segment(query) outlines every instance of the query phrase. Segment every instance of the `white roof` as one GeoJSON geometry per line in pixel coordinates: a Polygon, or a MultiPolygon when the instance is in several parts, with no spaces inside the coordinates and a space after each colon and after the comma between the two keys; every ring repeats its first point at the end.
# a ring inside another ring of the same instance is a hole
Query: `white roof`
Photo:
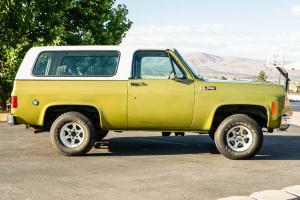
{"type": "Polygon", "coordinates": [[[88,50],[92,50],[90,51],[97,50],[117,50],[121,51],[125,50],[129,51],[146,50],[158,50],[175,49],[173,48],[154,47],[145,46],[143,47],[128,47],[120,45],[83,45],[79,46],[46,46],[34,47],[29,50],[48,51],[63,51],[84,50],[82,51],[88,50]]]}
{"type": "Polygon", "coordinates": [[[131,75],[131,69],[133,57],[134,52],[138,50],[165,50],[169,48],[157,47],[159,48],[147,47],[140,48],[138,47],[131,47],[129,48],[124,46],[110,45],[97,45],[91,46],[85,45],[87,46],[52,46],[34,47],[29,50],[23,60],[16,76],[15,80],[127,80],[131,75]],[[39,54],[45,51],[89,51],[114,50],[119,51],[121,54],[117,73],[112,77],[39,77],[32,75],[32,70],[37,58],[39,54]]]}

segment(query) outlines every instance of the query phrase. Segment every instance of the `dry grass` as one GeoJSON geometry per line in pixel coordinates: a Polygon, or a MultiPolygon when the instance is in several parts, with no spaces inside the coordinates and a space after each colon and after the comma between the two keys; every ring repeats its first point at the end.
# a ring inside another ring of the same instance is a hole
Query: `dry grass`
{"type": "Polygon", "coordinates": [[[7,121],[7,117],[8,113],[0,113],[0,121],[1,121],[4,122],[2,121],[7,121]]]}

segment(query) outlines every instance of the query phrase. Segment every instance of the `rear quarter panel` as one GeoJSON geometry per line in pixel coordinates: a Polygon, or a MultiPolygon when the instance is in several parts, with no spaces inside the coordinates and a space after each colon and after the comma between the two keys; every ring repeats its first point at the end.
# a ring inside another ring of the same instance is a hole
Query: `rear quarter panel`
{"type": "Polygon", "coordinates": [[[92,106],[98,109],[103,127],[110,129],[127,129],[127,81],[107,80],[84,80],[86,81],[70,80],[65,81],[57,80],[16,80],[14,84],[14,89],[12,93],[13,96],[18,96],[18,109],[12,109],[12,113],[16,116],[17,122],[40,126],[44,125],[44,115],[48,107],[55,105],[85,105],[92,106]],[[35,106],[31,103],[35,99],[39,100],[39,105],[35,106]]]}

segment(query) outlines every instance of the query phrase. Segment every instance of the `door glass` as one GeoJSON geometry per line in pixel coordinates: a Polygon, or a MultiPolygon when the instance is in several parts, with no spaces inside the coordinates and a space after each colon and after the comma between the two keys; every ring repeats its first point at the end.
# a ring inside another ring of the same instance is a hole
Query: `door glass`
{"type": "Polygon", "coordinates": [[[170,75],[173,70],[172,65],[170,59],[168,55],[165,51],[139,51],[135,53],[134,60],[134,67],[133,65],[134,72],[133,76],[134,78],[143,79],[168,79],[170,75]]]}
{"type": "Polygon", "coordinates": [[[164,51],[152,51],[146,50],[144,51],[137,51],[134,56],[133,67],[133,75],[132,77],[136,79],[169,79],[174,67],[175,73],[176,73],[176,77],[180,79],[184,79],[186,76],[183,70],[174,59],[170,59],[169,55],[164,51]]]}
{"type": "Polygon", "coordinates": [[[170,62],[169,57],[154,57],[151,56],[147,57],[143,57],[141,60],[141,78],[144,79],[168,79],[170,74],[172,71],[172,66],[170,62]]]}

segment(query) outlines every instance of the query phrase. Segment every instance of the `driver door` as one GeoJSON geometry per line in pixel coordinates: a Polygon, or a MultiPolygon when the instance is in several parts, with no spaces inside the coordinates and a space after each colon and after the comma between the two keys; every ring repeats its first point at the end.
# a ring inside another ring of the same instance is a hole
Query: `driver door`
{"type": "Polygon", "coordinates": [[[147,130],[189,130],[190,128],[193,115],[194,103],[194,85],[193,80],[186,79],[186,73],[183,68],[170,57],[166,51],[143,51],[137,51],[134,56],[133,63],[133,73],[131,78],[128,83],[128,129],[147,130]],[[169,78],[175,76],[177,77],[172,80],[169,78]]]}

